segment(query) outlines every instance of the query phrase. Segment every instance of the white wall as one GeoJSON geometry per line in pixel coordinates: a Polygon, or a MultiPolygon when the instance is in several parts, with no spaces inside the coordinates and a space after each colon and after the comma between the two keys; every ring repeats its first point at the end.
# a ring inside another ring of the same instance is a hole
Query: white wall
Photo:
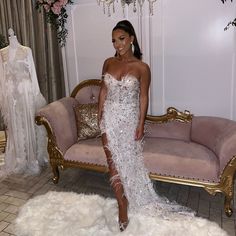
{"type": "MultiPolygon", "coordinates": [[[[236,78],[235,74],[236,64],[236,43],[235,28],[231,28],[227,31],[222,30],[225,25],[236,16],[236,2],[223,4],[220,0],[160,0],[154,3],[154,14],[151,18],[148,13],[148,4],[146,3],[143,11],[143,15],[132,12],[132,6],[126,10],[126,18],[133,23],[144,54],[143,60],[150,65],[152,73],[152,82],[150,92],[150,100],[149,114],[163,114],[168,106],[173,106],[181,110],[189,110],[196,115],[211,115],[229,118],[236,120],[236,78]]],[[[102,66],[104,59],[113,55],[114,51],[111,41],[111,30],[119,20],[123,20],[123,14],[120,5],[116,3],[117,12],[110,17],[104,15],[102,7],[97,5],[97,0],[76,0],[72,6],[68,6],[69,17],[68,22],[69,35],[64,53],[67,81],[67,95],[82,80],[94,78],[100,78],[102,66]]]]}

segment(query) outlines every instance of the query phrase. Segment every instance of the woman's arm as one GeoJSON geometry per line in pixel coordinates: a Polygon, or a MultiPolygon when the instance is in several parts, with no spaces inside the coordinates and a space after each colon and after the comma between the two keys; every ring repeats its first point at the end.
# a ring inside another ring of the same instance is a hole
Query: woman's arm
{"type": "Polygon", "coordinates": [[[140,115],[138,127],[137,127],[135,139],[138,140],[139,140],[143,137],[144,133],[144,128],[145,120],[147,112],[149,100],[149,89],[151,78],[151,74],[149,66],[146,63],[142,69],[142,70],[140,82],[140,115]]]}
{"type": "MultiPolygon", "coordinates": [[[[107,90],[106,86],[104,82],[104,80],[102,80],[101,86],[99,94],[98,103],[98,124],[100,124],[100,122],[102,115],[103,107],[105,100],[107,92],[107,90]]],[[[107,70],[107,68],[108,60],[106,60],[103,65],[102,73],[102,77],[104,74],[107,70]]]]}

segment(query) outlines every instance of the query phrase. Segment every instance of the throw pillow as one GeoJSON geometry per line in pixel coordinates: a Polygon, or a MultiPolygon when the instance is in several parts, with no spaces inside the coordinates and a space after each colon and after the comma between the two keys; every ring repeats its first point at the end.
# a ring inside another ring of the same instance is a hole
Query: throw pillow
{"type": "Polygon", "coordinates": [[[99,136],[100,134],[100,130],[98,124],[98,104],[96,103],[90,103],[88,104],[80,104],[75,107],[74,108],[76,120],[77,127],[78,141],[85,139],[94,138],[99,136]]]}

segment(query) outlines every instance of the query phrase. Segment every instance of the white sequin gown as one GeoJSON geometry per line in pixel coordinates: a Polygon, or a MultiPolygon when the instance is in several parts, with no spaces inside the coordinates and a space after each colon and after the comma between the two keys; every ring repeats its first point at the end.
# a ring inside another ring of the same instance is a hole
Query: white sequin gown
{"type": "Polygon", "coordinates": [[[19,44],[13,54],[9,46],[0,50],[0,109],[7,127],[7,143],[5,155],[5,165],[0,167],[0,176],[14,172],[15,173],[37,174],[40,170],[40,166],[45,164],[48,160],[47,156],[46,141],[46,131],[42,126],[40,127],[35,124],[35,114],[36,110],[45,105],[46,101],[40,92],[34,64],[31,49],[19,44]]]}
{"type": "Polygon", "coordinates": [[[139,120],[140,105],[139,100],[140,87],[139,80],[135,77],[131,75],[124,76],[120,81],[116,79],[110,74],[106,73],[104,76],[104,82],[107,88],[107,95],[104,104],[102,117],[100,125],[101,132],[106,134],[108,142],[108,148],[112,155],[112,159],[120,178],[124,188],[125,194],[129,202],[129,209],[134,212],[143,212],[146,214],[155,216],[160,215],[166,218],[172,217],[171,216],[170,212],[177,213],[183,213],[189,215],[194,215],[193,212],[189,212],[189,209],[168,201],[168,200],[161,197],[154,191],[152,183],[148,175],[148,172],[144,165],[142,150],[142,141],[135,141],[135,133],[139,120]]]}

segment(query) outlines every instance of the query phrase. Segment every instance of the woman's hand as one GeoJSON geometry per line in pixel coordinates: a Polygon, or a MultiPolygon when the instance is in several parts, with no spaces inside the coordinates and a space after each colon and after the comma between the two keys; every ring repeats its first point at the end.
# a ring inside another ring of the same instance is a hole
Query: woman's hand
{"type": "Polygon", "coordinates": [[[144,125],[139,125],[136,130],[135,136],[135,140],[141,140],[143,138],[144,134],[144,125]]]}

